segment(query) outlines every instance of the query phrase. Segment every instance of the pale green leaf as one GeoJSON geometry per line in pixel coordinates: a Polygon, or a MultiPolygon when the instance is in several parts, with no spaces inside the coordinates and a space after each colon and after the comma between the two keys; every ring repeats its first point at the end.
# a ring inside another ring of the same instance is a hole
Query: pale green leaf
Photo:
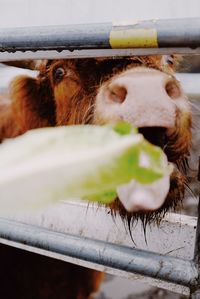
{"type": "Polygon", "coordinates": [[[33,130],[21,136],[3,143],[0,147],[0,211],[12,209],[18,210],[41,206],[63,199],[80,197],[84,199],[108,203],[115,199],[117,186],[128,182],[133,179],[141,183],[151,183],[165,175],[171,173],[165,156],[161,149],[152,145],[145,141],[142,135],[138,134],[136,130],[132,129],[129,124],[119,124],[113,127],[111,126],[101,126],[85,125],[48,128],[33,130]],[[144,166],[141,157],[145,157],[147,162],[144,166]]]}

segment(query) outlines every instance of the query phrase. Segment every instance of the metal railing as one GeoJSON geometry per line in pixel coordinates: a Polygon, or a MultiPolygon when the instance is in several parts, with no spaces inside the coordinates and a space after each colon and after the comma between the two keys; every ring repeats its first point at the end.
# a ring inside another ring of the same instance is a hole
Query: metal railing
{"type": "MultiPolygon", "coordinates": [[[[62,255],[66,255],[72,258],[79,259],[95,264],[141,275],[188,287],[191,289],[192,293],[196,294],[199,290],[199,277],[198,268],[199,270],[198,249],[196,251],[194,260],[186,260],[144,250],[132,248],[126,246],[122,246],[107,242],[65,233],[65,234],[18,222],[1,218],[0,221],[0,238],[10,240],[17,243],[25,244],[32,247],[56,253],[62,255]]],[[[196,249],[199,247],[198,242],[199,235],[198,233],[196,249]]],[[[199,297],[190,297],[194,299],[199,297]]]]}
{"type": "Polygon", "coordinates": [[[28,51],[26,50],[35,51],[40,49],[61,51],[62,50],[68,50],[105,49],[138,48],[165,48],[176,47],[174,48],[185,47],[195,49],[200,46],[200,20],[198,17],[193,19],[182,19],[160,20],[143,21],[125,25],[108,23],[71,25],[61,26],[52,26],[16,28],[0,29],[0,51],[5,52],[28,51]]]}
{"type": "Polygon", "coordinates": [[[77,25],[32,27],[12,28],[6,28],[0,29],[0,60],[7,59],[12,60],[16,59],[51,58],[72,58],[77,57],[81,58],[99,56],[97,57],[114,56],[147,55],[150,54],[194,54],[200,53],[200,18],[191,18],[189,19],[153,20],[149,21],[137,22],[125,25],[108,23],[98,24],[83,24],[77,25]],[[6,54],[9,52],[9,56],[6,54]]]}

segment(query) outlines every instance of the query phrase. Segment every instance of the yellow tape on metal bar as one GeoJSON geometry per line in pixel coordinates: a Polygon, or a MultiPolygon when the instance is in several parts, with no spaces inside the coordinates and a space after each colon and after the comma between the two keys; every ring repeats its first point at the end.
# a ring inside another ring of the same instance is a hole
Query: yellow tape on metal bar
{"type": "Polygon", "coordinates": [[[110,36],[109,40],[111,48],[154,48],[158,47],[157,34],[157,30],[153,28],[149,28],[147,29],[135,29],[117,30],[113,30],[110,32],[110,36]]]}

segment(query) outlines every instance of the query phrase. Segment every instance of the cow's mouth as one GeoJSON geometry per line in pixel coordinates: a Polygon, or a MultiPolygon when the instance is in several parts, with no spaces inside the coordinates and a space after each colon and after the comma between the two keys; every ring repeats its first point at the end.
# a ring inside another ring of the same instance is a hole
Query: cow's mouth
{"type": "MultiPolygon", "coordinates": [[[[119,198],[111,206],[111,211],[113,215],[118,211],[122,218],[127,221],[129,225],[139,218],[141,219],[143,223],[149,223],[153,221],[160,221],[163,217],[166,212],[170,210],[175,211],[182,206],[182,200],[184,195],[185,183],[185,177],[175,166],[174,170],[170,176],[170,186],[168,194],[165,199],[163,204],[158,209],[152,210],[142,210],[131,212],[127,211],[119,198]]],[[[154,145],[159,146],[166,154],[169,162],[174,161],[170,159],[170,157],[167,151],[167,147],[169,140],[167,133],[167,128],[161,127],[141,127],[138,131],[143,135],[145,139],[154,145]]]]}
{"type": "Polygon", "coordinates": [[[163,127],[143,127],[138,129],[139,133],[141,133],[147,141],[148,141],[154,145],[156,145],[160,147],[164,150],[167,145],[168,141],[167,139],[167,135],[166,133],[167,129],[163,127]]]}
{"type": "Polygon", "coordinates": [[[185,142],[183,135],[180,138],[179,130],[175,129],[174,128],[174,133],[169,134],[169,130],[167,128],[163,127],[142,127],[138,129],[139,133],[141,133],[148,142],[161,148],[166,155],[169,162],[170,163],[171,162],[185,175],[187,174],[188,164],[188,160],[189,152],[188,147],[187,145],[185,149],[185,144],[187,144],[187,138],[185,142]]]}

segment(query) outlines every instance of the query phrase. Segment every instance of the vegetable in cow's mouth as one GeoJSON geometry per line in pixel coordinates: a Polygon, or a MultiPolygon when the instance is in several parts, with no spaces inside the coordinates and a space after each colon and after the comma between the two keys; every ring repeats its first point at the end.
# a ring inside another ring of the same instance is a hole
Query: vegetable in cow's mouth
{"type": "MultiPolygon", "coordinates": [[[[122,123],[112,126],[106,126],[82,125],[51,128],[36,129],[28,132],[23,135],[12,140],[6,141],[0,146],[0,211],[21,210],[41,206],[64,199],[80,198],[103,203],[110,203],[117,197],[117,193],[124,203],[129,201],[126,199],[132,192],[132,187],[128,186],[129,191],[128,196],[125,195],[126,184],[135,185],[141,184],[139,189],[146,190],[146,199],[148,203],[148,192],[153,197],[151,190],[156,183],[164,180],[168,182],[171,170],[166,157],[160,148],[148,143],[141,134],[140,134],[127,123],[122,123]]],[[[128,209],[136,210],[139,206],[138,203],[127,203],[128,209]]],[[[168,191],[169,187],[167,182],[165,195],[160,195],[158,191],[156,197],[163,197],[159,201],[163,201],[168,191]]],[[[153,209],[156,204],[152,203],[147,208],[153,209]]],[[[145,196],[140,194],[140,197],[145,196]]]]}

